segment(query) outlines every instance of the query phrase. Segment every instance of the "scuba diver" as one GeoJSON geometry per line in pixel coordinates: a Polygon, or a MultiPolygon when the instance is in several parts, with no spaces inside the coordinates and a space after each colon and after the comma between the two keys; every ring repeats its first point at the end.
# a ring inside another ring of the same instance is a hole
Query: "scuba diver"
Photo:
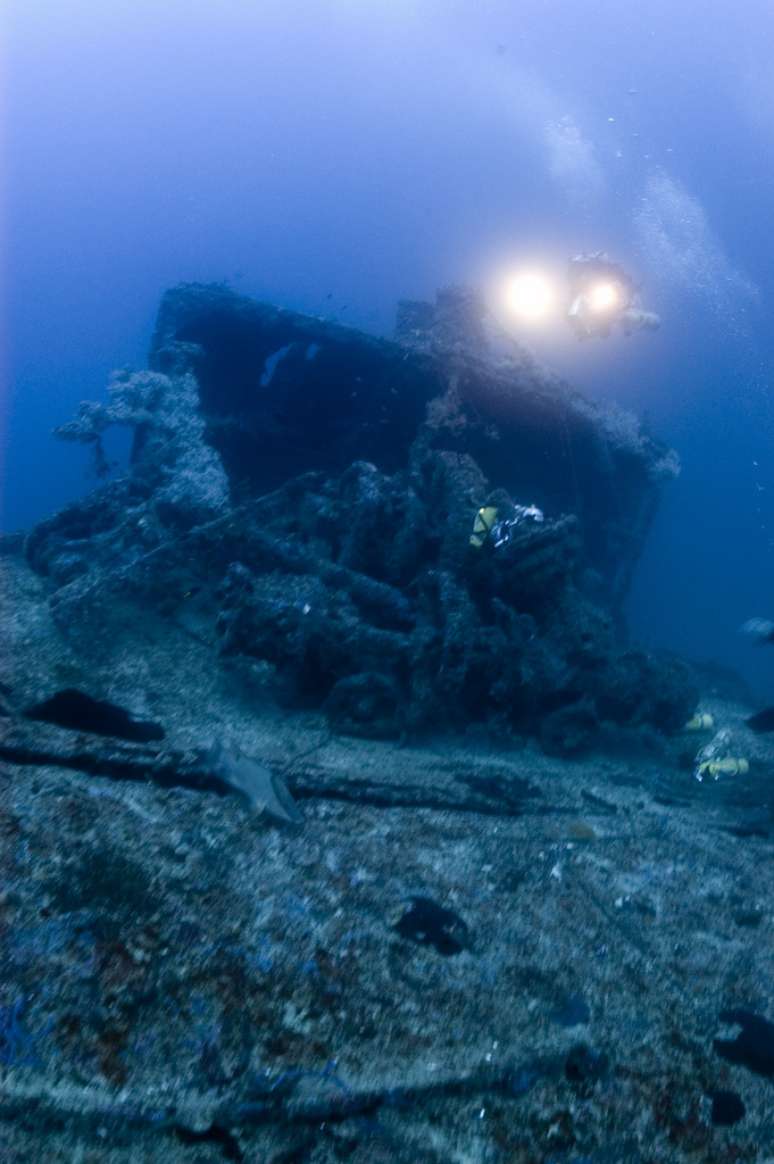
{"type": "Polygon", "coordinates": [[[656,330],[660,325],[659,315],[641,308],[635,283],[620,265],[610,260],[605,251],[577,254],[568,263],[569,306],[565,317],[579,339],[607,338],[614,326],[619,326],[626,335],[642,330],[656,330]]]}

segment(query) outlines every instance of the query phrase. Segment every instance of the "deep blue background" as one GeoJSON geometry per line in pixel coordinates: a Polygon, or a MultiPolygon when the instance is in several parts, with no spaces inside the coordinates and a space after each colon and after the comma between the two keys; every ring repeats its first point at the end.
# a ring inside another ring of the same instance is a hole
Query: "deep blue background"
{"type": "Polygon", "coordinates": [[[745,617],[774,613],[772,339],[774,82],[770,66],[774,11],[766,0],[629,4],[614,0],[296,0],[7,0],[3,10],[5,166],[5,422],[2,499],[3,528],[25,526],[92,486],[85,450],[51,440],[50,429],[70,417],[80,399],[98,397],[113,366],[143,363],[159,294],[180,279],[229,280],[243,292],[388,333],[399,296],[429,296],[445,281],[472,281],[493,288],[509,264],[603,247],[629,262],[665,323],[660,334],[580,346],[555,328],[523,334],[536,353],[589,394],[646,412],[655,431],[681,451],[683,475],[669,488],[631,597],[631,623],[641,640],[735,663],[771,694],[774,689],[774,654],[755,653],[736,631],[745,617]]]}

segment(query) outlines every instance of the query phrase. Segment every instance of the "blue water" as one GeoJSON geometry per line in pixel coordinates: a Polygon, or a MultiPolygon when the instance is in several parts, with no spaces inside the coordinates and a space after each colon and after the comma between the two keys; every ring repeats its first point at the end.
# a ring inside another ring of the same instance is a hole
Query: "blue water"
{"type": "Polygon", "coordinates": [[[259,0],[6,0],[2,13],[5,90],[5,415],[2,528],[23,528],[92,486],[86,451],[51,440],[50,429],[70,417],[79,400],[99,396],[112,367],[143,364],[159,294],[179,280],[228,280],[243,292],[387,334],[400,296],[427,297],[449,280],[492,286],[509,263],[604,248],[629,265],[664,322],[660,333],[581,346],[557,327],[523,331],[525,343],[585,392],[646,413],[655,432],[681,452],[683,475],[667,491],[628,604],[633,633],[645,642],[739,665],[762,691],[774,692],[774,659],[741,641],[736,627],[752,614],[774,616],[774,456],[771,215],[774,159],[774,81],[770,65],[774,12],[767,0],[628,4],[615,0],[373,0],[259,0]]]}

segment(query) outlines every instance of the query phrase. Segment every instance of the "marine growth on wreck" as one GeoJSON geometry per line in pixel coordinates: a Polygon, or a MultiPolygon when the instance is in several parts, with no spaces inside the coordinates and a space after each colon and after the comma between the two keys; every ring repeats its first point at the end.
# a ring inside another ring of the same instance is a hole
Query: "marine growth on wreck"
{"type": "Polygon", "coordinates": [[[0,927],[0,1135],[14,1158],[137,1160],[400,1161],[754,1160],[752,1141],[766,1118],[774,1056],[770,1010],[757,984],[770,966],[769,871],[757,858],[771,827],[755,785],[773,764],[736,681],[627,642],[622,607],[662,491],[678,470],[678,458],[626,414],[591,404],[514,344],[492,343],[477,296],[461,287],[400,308],[394,341],[252,301],[221,285],[186,284],[165,293],[146,370],[115,372],[103,399],[84,404],[56,435],[90,445],[101,480],[92,492],[2,545],[0,600],[10,648],[0,662],[0,927]],[[131,430],[129,465],[111,467],[102,438],[112,424],[131,430]]]}
{"type": "Polygon", "coordinates": [[[489,352],[477,298],[464,289],[448,289],[433,307],[403,304],[394,343],[252,302],[220,286],[187,285],[168,292],[161,304],[148,371],[115,373],[105,403],[86,404],[58,435],[92,444],[101,465],[101,433],[112,423],[134,430],[130,471],[36,527],[26,541],[27,560],[52,583],[51,605],[60,626],[86,626],[117,592],[151,604],[170,618],[181,616],[212,644],[213,660],[236,655],[270,668],[274,693],[290,706],[322,708],[335,731],[391,739],[485,722],[499,732],[538,736],[546,751],[573,755],[589,745],[606,722],[672,731],[688,719],[697,697],[684,667],[622,644],[615,624],[665,477],[675,472],[676,456],[645,434],[632,416],[596,409],[513,345],[505,355],[489,352]],[[478,513],[487,510],[507,536],[471,537],[478,513]],[[530,506],[541,518],[516,520],[530,506]]]}

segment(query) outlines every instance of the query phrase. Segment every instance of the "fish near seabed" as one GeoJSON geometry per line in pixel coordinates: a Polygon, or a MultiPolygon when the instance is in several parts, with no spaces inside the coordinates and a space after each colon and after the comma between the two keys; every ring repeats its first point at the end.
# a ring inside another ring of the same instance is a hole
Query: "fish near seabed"
{"type": "Polygon", "coordinates": [[[252,810],[279,825],[302,825],[304,816],[292,797],[282,777],[264,765],[234,749],[225,748],[221,742],[215,742],[210,749],[205,761],[212,775],[247,802],[252,810]]]}

